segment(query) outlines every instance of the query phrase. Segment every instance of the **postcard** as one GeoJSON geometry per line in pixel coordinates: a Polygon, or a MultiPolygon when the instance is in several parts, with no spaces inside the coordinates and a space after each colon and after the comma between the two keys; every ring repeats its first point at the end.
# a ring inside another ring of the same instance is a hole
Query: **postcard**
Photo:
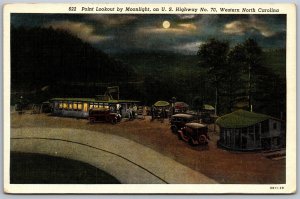
{"type": "Polygon", "coordinates": [[[43,193],[140,194],[228,194],[290,194],[296,191],[296,7],[292,4],[56,4],[6,4],[4,8],[4,192],[16,194],[24,193],[37,194],[43,193]]]}

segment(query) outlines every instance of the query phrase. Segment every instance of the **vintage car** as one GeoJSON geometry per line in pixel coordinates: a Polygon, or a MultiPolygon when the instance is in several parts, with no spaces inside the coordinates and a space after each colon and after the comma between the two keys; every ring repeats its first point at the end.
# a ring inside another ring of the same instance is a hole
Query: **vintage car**
{"type": "Polygon", "coordinates": [[[184,127],[180,130],[178,132],[178,138],[187,142],[191,145],[204,145],[208,144],[209,137],[207,133],[208,133],[208,129],[206,125],[198,123],[186,123],[184,127]]]}
{"type": "Polygon", "coordinates": [[[121,117],[120,114],[115,113],[111,112],[111,110],[104,108],[94,108],[89,110],[89,115],[88,120],[89,118],[90,123],[101,122],[109,122],[113,124],[117,124],[116,123],[121,121],[121,117]]]}
{"type": "Polygon", "coordinates": [[[193,121],[195,119],[193,115],[185,114],[174,114],[176,115],[172,115],[170,119],[171,129],[171,130],[173,133],[177,133],[178,131],[179,130],[184,127],[186,123],[193,121]]]}

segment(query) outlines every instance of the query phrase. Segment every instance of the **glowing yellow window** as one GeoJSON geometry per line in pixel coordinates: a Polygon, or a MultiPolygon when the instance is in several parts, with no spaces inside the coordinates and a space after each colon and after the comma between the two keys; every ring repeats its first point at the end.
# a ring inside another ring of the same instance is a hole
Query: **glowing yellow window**
{"type": "Polygon", "coordinates": [[[80,110],[81,112],[82,108],[82,103],[78,103],[78,110],[80,110]]]}
{"type": "Polygon", "coordinates": [[[63,107],[63,105],[60,101],[59,105],[59,109],[62,109],[63,107]]]}
{"type": "Polygon", "coordinates": [[[63,103],[63,109],[68,109],[68,103],[64,102],[66,103],[63,103]]]}
{"type": "Polygon", "coordinates": [[[69,104],[69,109],[72,110],[73,109],[73,105],[71,101],[69,104]]]}
{"type": "Polygon", "coordinates": [[[83,111],[87,112],[88,110],[88,103],[84,103],[83,106],[83,111]]]}
{"type": "Polygon", "coordinates": [[[77,103],[74,103],[73,106],[73,110],[77,110],[77,103]]]}
{"type": "Polygon", "coordinates": [[[90,104],[89,109],[92,109],[93,108],[93,104],[90,104]]]}

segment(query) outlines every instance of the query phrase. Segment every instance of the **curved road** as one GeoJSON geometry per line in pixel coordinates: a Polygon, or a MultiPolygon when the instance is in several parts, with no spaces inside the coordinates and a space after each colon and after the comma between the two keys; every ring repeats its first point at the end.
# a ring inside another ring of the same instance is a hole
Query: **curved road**
{"type": "Polygon", "coordinates": [[[107,172],[118,179],[121,183],[128,184],[186,184],[190,183],[195,184],[213,184],[217,182],[210,178],[175,161],[147,147],[125,138],[109,134],[105,134],[93,131],[64,128],[65,129],[47,128],[11,128],[11,151],[37,153],[68,158],[88,163],[107,172]]]}

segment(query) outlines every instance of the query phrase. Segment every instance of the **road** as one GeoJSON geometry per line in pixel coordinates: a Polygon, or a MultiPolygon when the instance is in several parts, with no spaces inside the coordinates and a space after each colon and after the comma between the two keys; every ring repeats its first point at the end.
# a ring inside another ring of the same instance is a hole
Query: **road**
{"type": "Polygon", "coordinates": [[[61,129],[55,128],[13,128],[11,136],[11,150],[21,152],[38,153],[73,159],[88,163],[107,172],[117,178],[121,183],[128,184],[185,184],[189,183],[198,184],[214,184],[216,181],[169,158],[149,148],[128,139],[118,136],[91,131],[66,128],[61,129]]]}
{"type": "MultiPolygon", "coordinates": [[[[50,116],[43,114],[29,114],[19,115],[13,112],[11,115],[11,125],[13,129],[36,128],[48,128],[59,129],[64,128],[81,130],[85,130],[122,137],[144,146],[154,151],[206,176],[220,183],[231,184],[285,184],[285,159],[277,160],[272,160],[265,157],[262,153],[256,152],[237,152],[224,150],[217,147],[216,142],[218,139],[218,135],[210,130],[209,134],[211,139],[207,147],[203,147],[199,146],[193,147],[184,142],[177,139],[177,136],[171,133],[168,121],[161,122],[159,121],[150,121],[148,117],[144,120],[124,121],[116,125],[112,125],[107,123],[101,123],[92,125],[86,120],[50,116]]],[[[114,139],[109,144],[115,145],[114,139]]],[[[115,147],[123,147],[117,145],[115,147]]]]}

